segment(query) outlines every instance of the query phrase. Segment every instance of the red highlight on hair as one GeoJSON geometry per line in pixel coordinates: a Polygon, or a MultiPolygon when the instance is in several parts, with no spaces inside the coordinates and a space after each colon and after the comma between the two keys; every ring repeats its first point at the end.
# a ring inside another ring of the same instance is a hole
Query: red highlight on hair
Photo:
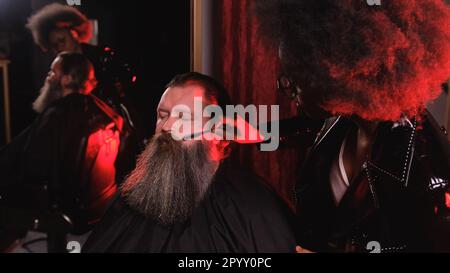
{"type": "Polygon", "coordinates": [[[405,0],[385,1],[379,6],[368,6],[366,1],[356,0],[309,0],[301,1],[279,0],[265,0],[257,3],[262,35],[277,46],[283,44],[283,64],[290,74],[295,76],[309,103],[316,105],[335,115],[356,115],[367,120],[398,120],[402,114],[413,116],[430,101],[436,98],[441,92],[441,84],[450,77],[450,6],[442,0],[405,0]]]}
{"type": "MultiPolygon", "coordinates": [[[[450,77],[450,8],[440,0],[424,1],[419,5],[418,1],[401,0],[382,3],[387,7],[382,11],[373,11],[369,9],[363,9],[368,25],[357,27],[354,31],[361,37],[367,52],[352,63],[345,61],[343,54],[338,54],[338,58],[324,60],[330,76],[345,96],[333,99],[323,105],[325,109],[335,114],[356,115],[369,120],[397,120],[403,113],[411,116],[416,114],[419,109],[425,107],[427,102],[436,98],[441,92],[441,84],[450,77]]],[[[348,32],[348,36],[355,35],[348,32]]]]}

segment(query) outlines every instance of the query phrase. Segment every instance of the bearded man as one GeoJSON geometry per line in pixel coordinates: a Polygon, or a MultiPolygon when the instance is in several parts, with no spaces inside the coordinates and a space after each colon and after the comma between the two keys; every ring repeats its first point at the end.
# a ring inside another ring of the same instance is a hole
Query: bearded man
{"type": "MultiPolygon", "coordinates": [[[[201,97],[204,105],[216,105],[223,109],[229,102],[226,92],[221,85],[211,78],[197,73],[189,73],[175,77],[168,86],[160,101],[157,112],[156,134],[139,158],[136,169],[128,176],[121,189],[121,193],[98,227],[94,230],[84,248],[84,252],[280,252],[293,252],[295,243],[289,222],[289,212],[280,199],[269,190],[261,179],[242,169],[228,158],[232,147],[230,142],[214,138],[197,140],[175,140],[173,136],[177,134],[174,129],[177,122],[195,118],[196,112],[192,115],[175,109],[182,104],[184,110],[194,109],[194,97],[201,97]]],[[[203,124],[210,119],[202,117],[203,124]]]]}
{"type": "MultiPolygon", "coordinates": [[[[2,178],[0,185],[0,192],[2,196],[0,203],[0,231],[7,230],[11,236],[0,236],[2,239],[22,237],[28,231],[45,232],[54,225],[46,225],[45,213],[60,213],[69,219],[71,226],[69,232],[75,234],[85,234],[99,220],[117,189],[116,182],[116,159],[121,152],[120,145],[120,137],[123,133],[124,121],[109,106],[91,94],[96,83],[93,66],[83,54],[63,52],[59,54],[53,63],[39,95],[33,104],[33,108],[39,115],[29,127],[11,143],[0,150],[0,171],[2,178]],[[31,215],[33,224],[29,224],[29,220],[19,221],[22,215],[31,215]]],[[[65,245],[56,249],[49,246],[49,251],[65,251],[65,245]]],[[[44,248],[39,248],[39,252],[44,251],[44,248]]],[[[4,242],[3,247],[8,245],[4,242]]],[[[0,241],[0,251],[2,246],[0,241]]]]}
{"type": "Polygon", "coordinates": [[[140,124],[139,115],[129,97],[136,87],[136,73],[130,64],[123,62],[116,52],[109,47],[92,45],[88,43],[92,37],[93,31],[91,23],[86,16],[74,7],[56,3],[52,3],[35,12],[28,20],[26,27],[30,30],[34,41],[42,50],[50,56],[55,56],[62,52],[71,52],[83,54],[93,65],[95,77],[98,82],[96,88],[92,91],[95,96],[107,104],[122,118],[125,124],[123,130],[122,147],[126,147],[118,160],[122,167],[117,172],[117,180],[122,181],[125,175],[135,167],[135,160],[137,156],[143,149],[143,129],[140,124]]]}

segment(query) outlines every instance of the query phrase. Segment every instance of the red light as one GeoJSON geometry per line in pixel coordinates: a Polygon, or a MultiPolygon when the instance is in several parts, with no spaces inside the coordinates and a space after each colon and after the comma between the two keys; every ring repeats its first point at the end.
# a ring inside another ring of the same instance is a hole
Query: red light
{"type": "Polygon", "coordinates": [[[136,82],[137,78],[138,77],[134,76],[133,75],[132,80],[133,83],[136,82]]]}
{"type": "Polygon", "coordinates": [[[446,194],[445,197],[446,195],[445,201],[446,199],[446,207],[450,209],[450,193],[446,193],[446,194]]]}
{"type": "Polygon", "coordinates": [[[91,183],[89,195],[91,198],[97,202],[109,200],[111,196],[115,193],[117,189],[115,181],[116,170],[115,167],[115,163],[118,153],[120,145],[120,138],[119,131],[113,129],[116,124],[112,123],[105,128],[98,130],[90,134],[87,145],[84,165],[84,169],[90,172],[90,183],[91,183]]]}

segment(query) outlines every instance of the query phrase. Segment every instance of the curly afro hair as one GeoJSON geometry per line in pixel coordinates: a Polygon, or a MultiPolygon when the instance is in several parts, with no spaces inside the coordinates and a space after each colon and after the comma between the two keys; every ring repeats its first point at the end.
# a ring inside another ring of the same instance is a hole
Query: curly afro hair
{"type": "Polygon", "coordinates": [[[41,47],[45,51],[49,51],[49,36],[52,30],[59,29],[67,29],[75,31],[78,35],[77,41],[82,42],[88,42],[92,36],[92,26],[86,16],[75,8],[57,3],[48,5],[38,11],[28,19],[27,28],[31,30],[35,43],[41,47]]]}
{"type": "Polygon", "coordinates": [[[349,116],[356,115],[367,120],[396,120],[403,114],[410,116],[417,114],[427,102],[437,97],[441,91],[440,85],[450,76],[450,8],[443,0],[381,0],[381,6],[371,6],[364,0],[257,0],[255,4],[255,11],[260,23],[260,33],[271,45],[280,46],[282,54],[282,63],[288,74],[294,78],[302,89],[306,99],[332,114],[349,116]]]}

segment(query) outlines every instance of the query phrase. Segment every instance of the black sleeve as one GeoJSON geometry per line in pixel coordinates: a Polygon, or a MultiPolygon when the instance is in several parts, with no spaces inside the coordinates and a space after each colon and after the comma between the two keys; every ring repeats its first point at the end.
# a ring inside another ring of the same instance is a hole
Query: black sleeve
{"type": "Polygon", "coordinates": [[[26,183],[41,183],[50,180],[52,173],[51,171],[54,165],[57,169],[54,157],[58,151],[58,146],[60,142],[59,136],[63,134],[62,129],[63,119],[61,116],[62,112],[55,107],[51,107],[39,116],[33,124],[30,133],[29,139],[25,147],[24,158],[23,158],[26,183]]]}
{"type": "Polygon", "coordinates": [[[427,181],[427,187],[428,199],[431,200],[434,210],[434,223],[432,232],[435,248],[434,250],[438,252],[450,252],[450,164],[450,144],[447,136],[441,129],[430,113],[426,113],[423,131],[424,132],[422,154],[422,167],[424,167],[429,175],[429,181],[427,181]]]}

